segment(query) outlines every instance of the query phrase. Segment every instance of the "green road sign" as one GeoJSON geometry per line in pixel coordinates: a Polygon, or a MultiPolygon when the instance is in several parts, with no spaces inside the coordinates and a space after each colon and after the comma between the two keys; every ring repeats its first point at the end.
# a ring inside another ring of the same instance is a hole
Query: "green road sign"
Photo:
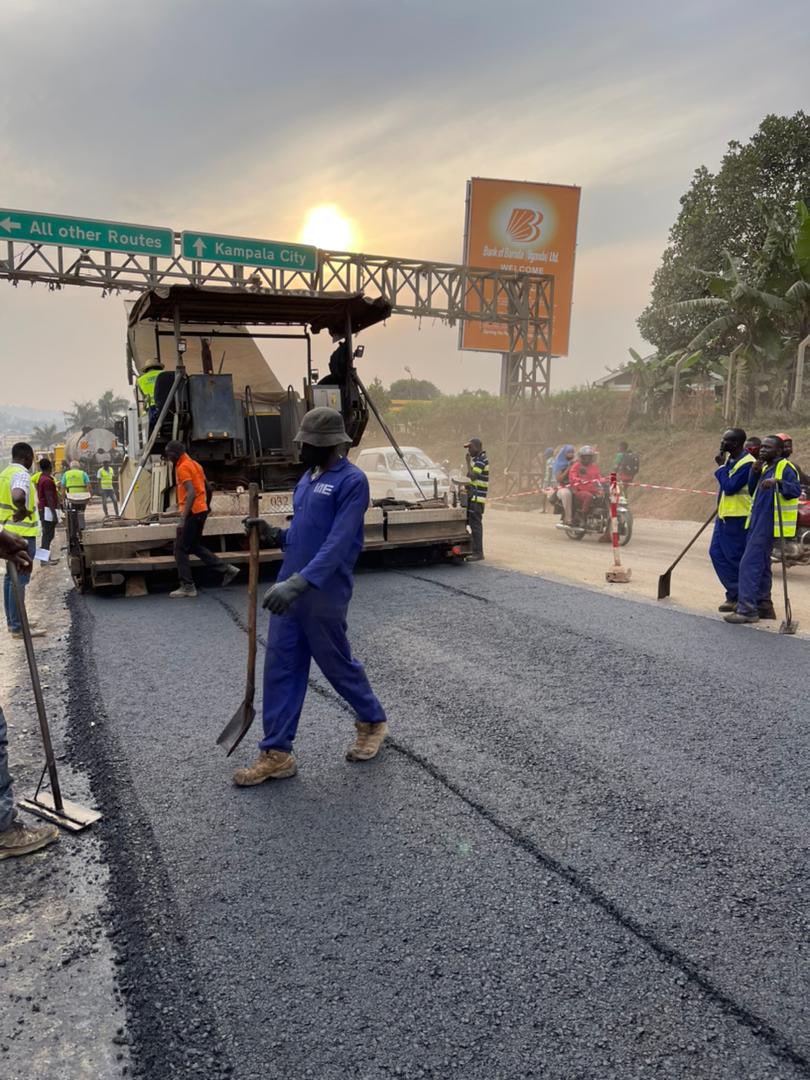
{"type": "Polygon", "coordinates": [[[228,263],[257,267],[263,267],[304,272],[314,272],[317,267],[317,248],[309,246],[267,240],[251,239],[185,231],[181,235],[182,253],[183,257],[202,261],[228,263]]]}
{"type": "Polygon", "coordinates": [[[172,257],[174,252],[173,230],[165,228],[156,228],[124,223],[56,216],[43,213],[0,209],[0,240],[4,239],[28,243],[56,244],[68,246],[118,252],[137,253],[172,257]]]}

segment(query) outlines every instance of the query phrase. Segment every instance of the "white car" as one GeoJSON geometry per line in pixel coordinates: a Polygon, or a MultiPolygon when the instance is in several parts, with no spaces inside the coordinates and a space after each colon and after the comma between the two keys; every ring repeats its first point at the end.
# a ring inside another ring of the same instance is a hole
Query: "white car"
{"type": "MultiPolygon", "coordinates": [[[[402,459],[393,449],[389,446],[364,449],[358,455],[355,464],[368,476],[372,500],[395,499],[402,501],[420,501],[422,497],[402,459]]],[[[449,475],[444,468],[430,459],[421,449],[413,447],[402,447],[403,458],[421,487],[425,497],[433,499],[436,488],[440,498],[448,493],[450,486],[449,475]]]]}

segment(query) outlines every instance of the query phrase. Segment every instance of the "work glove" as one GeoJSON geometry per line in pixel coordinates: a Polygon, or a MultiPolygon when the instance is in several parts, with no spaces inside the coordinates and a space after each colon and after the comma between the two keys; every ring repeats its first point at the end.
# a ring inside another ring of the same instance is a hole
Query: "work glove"
{"type": "Polygon", "coordinates": [[[256,517],[246,517],[242,523],[247,533],[249,533],[251,528],[257,528],[259,532],[260,545],[266,548],[279,548],[281,545],[281,541],[283,530],[270,524],[262,518],[256,517]]]}
{"type": "Polygon", "coordinates": [[[294,573],[291,577],[280,583],[274,584],[265,594],[262,601],[262,607],[269,610],[272,614],[283,615],[295,601],[309,589],[309,584],[301,574],[294,573]]]}

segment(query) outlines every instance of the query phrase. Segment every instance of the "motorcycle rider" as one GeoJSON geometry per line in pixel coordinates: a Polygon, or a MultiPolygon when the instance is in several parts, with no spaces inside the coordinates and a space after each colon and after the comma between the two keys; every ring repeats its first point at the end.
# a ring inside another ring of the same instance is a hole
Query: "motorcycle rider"
{"type": "MultiPolygon", "coordinates": [[[[746,521],[750,512],[751,502],[748,486],[751,468],[757,458],[746,450],[746,432],[739,428],[729,428],[722,434],[719,452],[714,458],[719,468],[714,472],[719,486],[717,513],[709,553],[715,571],[726,592],[726,599],[717,609],[722,612],[733,612],[737,606],[739,569],[746,542],[746,521]]],[[[772,617],[762,609],[759,617],[772,617]]]]}
{"type": "Polygon", "coordinates": [[[569,486],[569,474],[575,458],[575,450],[573,444],[564,444],[556,456],[552,468],[553,482],[557,485],[555,493],[563,508],[562,520],[564,524],[572,524],[572,493],[569,486]]]}
{"type": "MultiPolygon", "coordinates": [[[[562,496],[563,490],[566,491],[567,498],[562,498],[563,505],[567,512],[568,523],[572,523],[575,515],[570,517],[570,507],[574,501],[583,523],[586,521],[593,498],[602,494],[605,481],[596,460],[597,452],[591,445],[584,445],[579,452],[576,460],[571,466],[568,474],[569,486],[567,490],[561,488],[557,495],[562,496]]],[[[600,539],[600,542],[608,542],[610,538],[607,530],[600,539]]]]}

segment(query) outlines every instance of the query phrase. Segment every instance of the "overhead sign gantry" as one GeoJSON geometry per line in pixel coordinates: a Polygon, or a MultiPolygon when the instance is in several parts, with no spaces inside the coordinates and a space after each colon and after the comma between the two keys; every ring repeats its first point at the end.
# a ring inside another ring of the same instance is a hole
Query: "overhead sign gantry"
{"type": "Polygon", "coordinates": [[[390,304],[393,314],[439,319],[451,325],[467,321],[501,324],[507,332],[509,364],[505,390],[507,405],[505,469],[508,493],[533,482],[540,432],[532,408],[549,391],[554,278],[549,275],[355,253],[322,251],[301,245],[190,231],[178,232],[168,229],[0,208],[0,279],[44,284],[55,290],[68,285],[98,288],[105,292],[140,292],[163,285],[184,284],[300,294],[377,293],[390,304]]]}

